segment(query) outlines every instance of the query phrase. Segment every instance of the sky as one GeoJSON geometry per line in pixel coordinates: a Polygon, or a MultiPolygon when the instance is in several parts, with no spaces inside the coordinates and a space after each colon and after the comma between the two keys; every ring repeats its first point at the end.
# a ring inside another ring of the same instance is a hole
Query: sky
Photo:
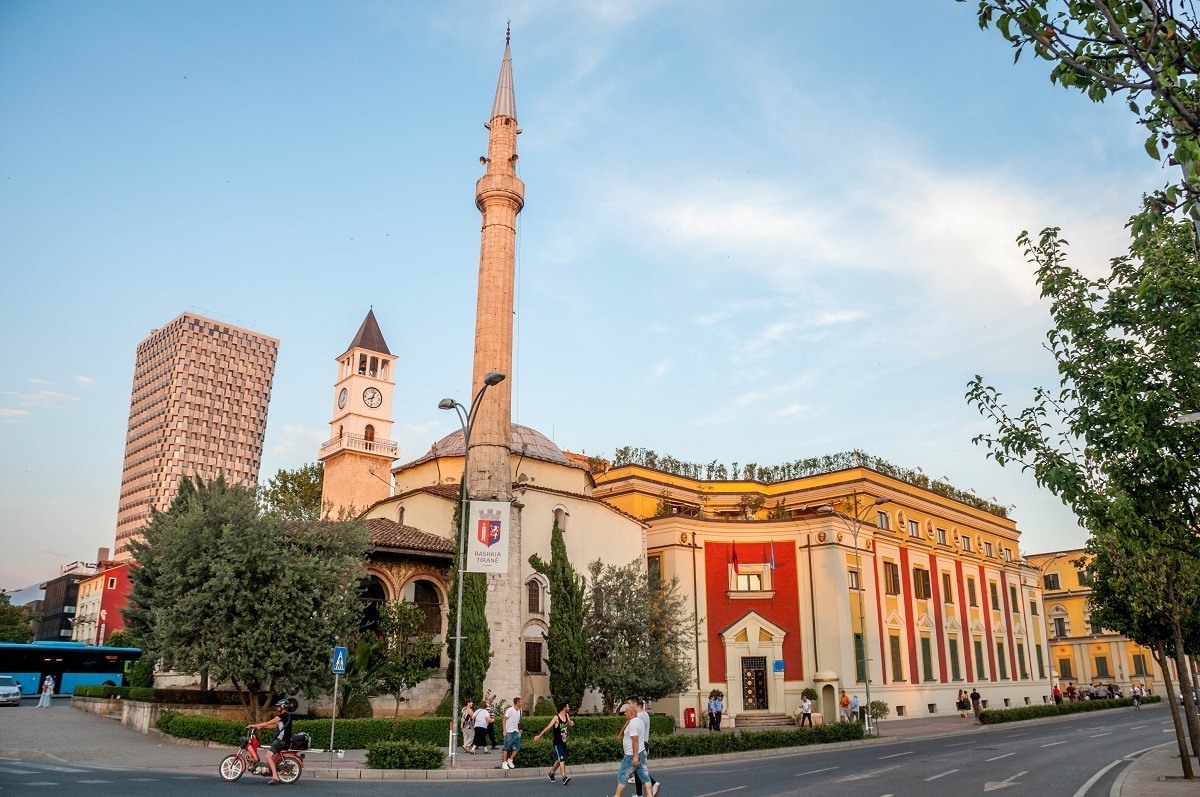
{"type": "Polygon", "coordinates": [[[419,456],[457,423],[435,407],[444,396],[468,399],[480,220],[473,193],[510,17],[522,175],[528,195],[519,223],[514,420],[541,430],[565,449],[603,455],[630,444],[686,460],[767,464],[857,448],[1013,506],[1025,553],[1074,547],[1086,539],[1070,512],[1026,474],[996,466],[971,439],[990,427],[964,399],[968,379],[980,373],[1018,407],[1057,376],[1043,344],[1049,313],[1015,239],[1021,231],[1061,226],[1075,267],[1096,275],[1127,245],[1123,222],[1165,177],[1141,147],[1144,134],[1121,103],[1098,105],[1049,83],[1047,64],[1014,57],[997,33],[978,30],[970,2],[741,2],[642,0],[467,2],[68,2],[9,0],[0,5],[0,485],[0,588],[21,589],[112,543],[136,343],[187,308],[280,338],[261,477],[312,461],[328,433],[336,362],[372,305],[398,365],[393,428],[404,461],[419,456]]]}

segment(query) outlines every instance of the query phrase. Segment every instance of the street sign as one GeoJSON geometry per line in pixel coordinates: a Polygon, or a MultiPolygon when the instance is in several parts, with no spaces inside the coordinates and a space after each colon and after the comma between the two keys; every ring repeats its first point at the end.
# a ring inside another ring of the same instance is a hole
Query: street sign
{"type": "Polygon", "coordinates": [[[346,647],[339,646],[334,648],[332,657],[331,672],[336,675],[345,674],[348,655],[348,651],[346,647]]]}

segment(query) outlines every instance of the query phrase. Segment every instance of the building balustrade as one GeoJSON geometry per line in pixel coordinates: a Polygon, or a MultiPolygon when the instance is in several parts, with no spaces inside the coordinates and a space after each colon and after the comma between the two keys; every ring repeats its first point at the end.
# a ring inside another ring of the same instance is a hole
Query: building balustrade
{"type": "Polygon", "coordinates": [[[340,450],[350,450],[390,457],[394,459],[398,456],[398,445],[395,441],[387,440],[369,440],[360,435],[346,434],[327,441],[322,445],[318,456],[321,460],[340,450]]]}

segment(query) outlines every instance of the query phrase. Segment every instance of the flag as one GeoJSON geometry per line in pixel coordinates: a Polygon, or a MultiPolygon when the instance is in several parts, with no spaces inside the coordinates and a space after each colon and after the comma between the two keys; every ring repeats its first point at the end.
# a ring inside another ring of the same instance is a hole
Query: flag
{"type": "Polygon", "coordinates": [[[738,559],[738,555],[736,549],[736,541],[732,545],[732,562],[735,574],[740,574],[738,559]]]}
{"type": "Polygon", "coordinates": [[[777,568],[775,557],[773,539],[770,543],[770,567],[773,572],[777,568]]]}

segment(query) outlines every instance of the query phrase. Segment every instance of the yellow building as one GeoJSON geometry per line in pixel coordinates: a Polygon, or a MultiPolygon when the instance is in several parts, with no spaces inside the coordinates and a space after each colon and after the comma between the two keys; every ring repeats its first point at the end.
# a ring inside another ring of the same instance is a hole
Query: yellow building
{"type": "Polygon", "coordinates": [[[1087,555],[1082,548],[1031,555],[1027,561],[1041,572],[1044,588],[1045,618],[1051,650],[1051,663],[1056,681],[1065,692],[1072,683],[1077,688],[1093,684],[1118,684],[1126,693],[1132,685],[1147,686],[1157,693],[1161,691],[1162,673],[1148,649],[1137,644],[1122,635],[1103,628],[1092,622],[1087,602],[1092,590],[1090,577],[1086,567],[1087,555]]]}
{"type": "MultiPolygon", "coordinates": [[[[699,688],[656,706],[681,716],[690,708],[702,709],[712,688],[726,693],[726,713],[735,725],[759,724],[794,713],[806,687],[818,690],[818,711],[826,722],[836,718],[835,700],[842,689],[865,702],[865,670],[870,669],[871,699],[887,701],[895,718],[953,712],[959,690],[977,687],[990,707],[1046,703],[1051,692],[1039,572],[1023,563],[1018,555],[1019,532],[1003,508],[856,452],[786,471],[770,471],[765,480],[723,480],[683,476],[640,465],[610,467],[596,475],[595,496],[648,523],[647,554],[652,572],[678,579],[698,617],[693,654],[699,688]]],[[[698,474],[704,469],[677,463],[673,470],[698,474]]]]}

